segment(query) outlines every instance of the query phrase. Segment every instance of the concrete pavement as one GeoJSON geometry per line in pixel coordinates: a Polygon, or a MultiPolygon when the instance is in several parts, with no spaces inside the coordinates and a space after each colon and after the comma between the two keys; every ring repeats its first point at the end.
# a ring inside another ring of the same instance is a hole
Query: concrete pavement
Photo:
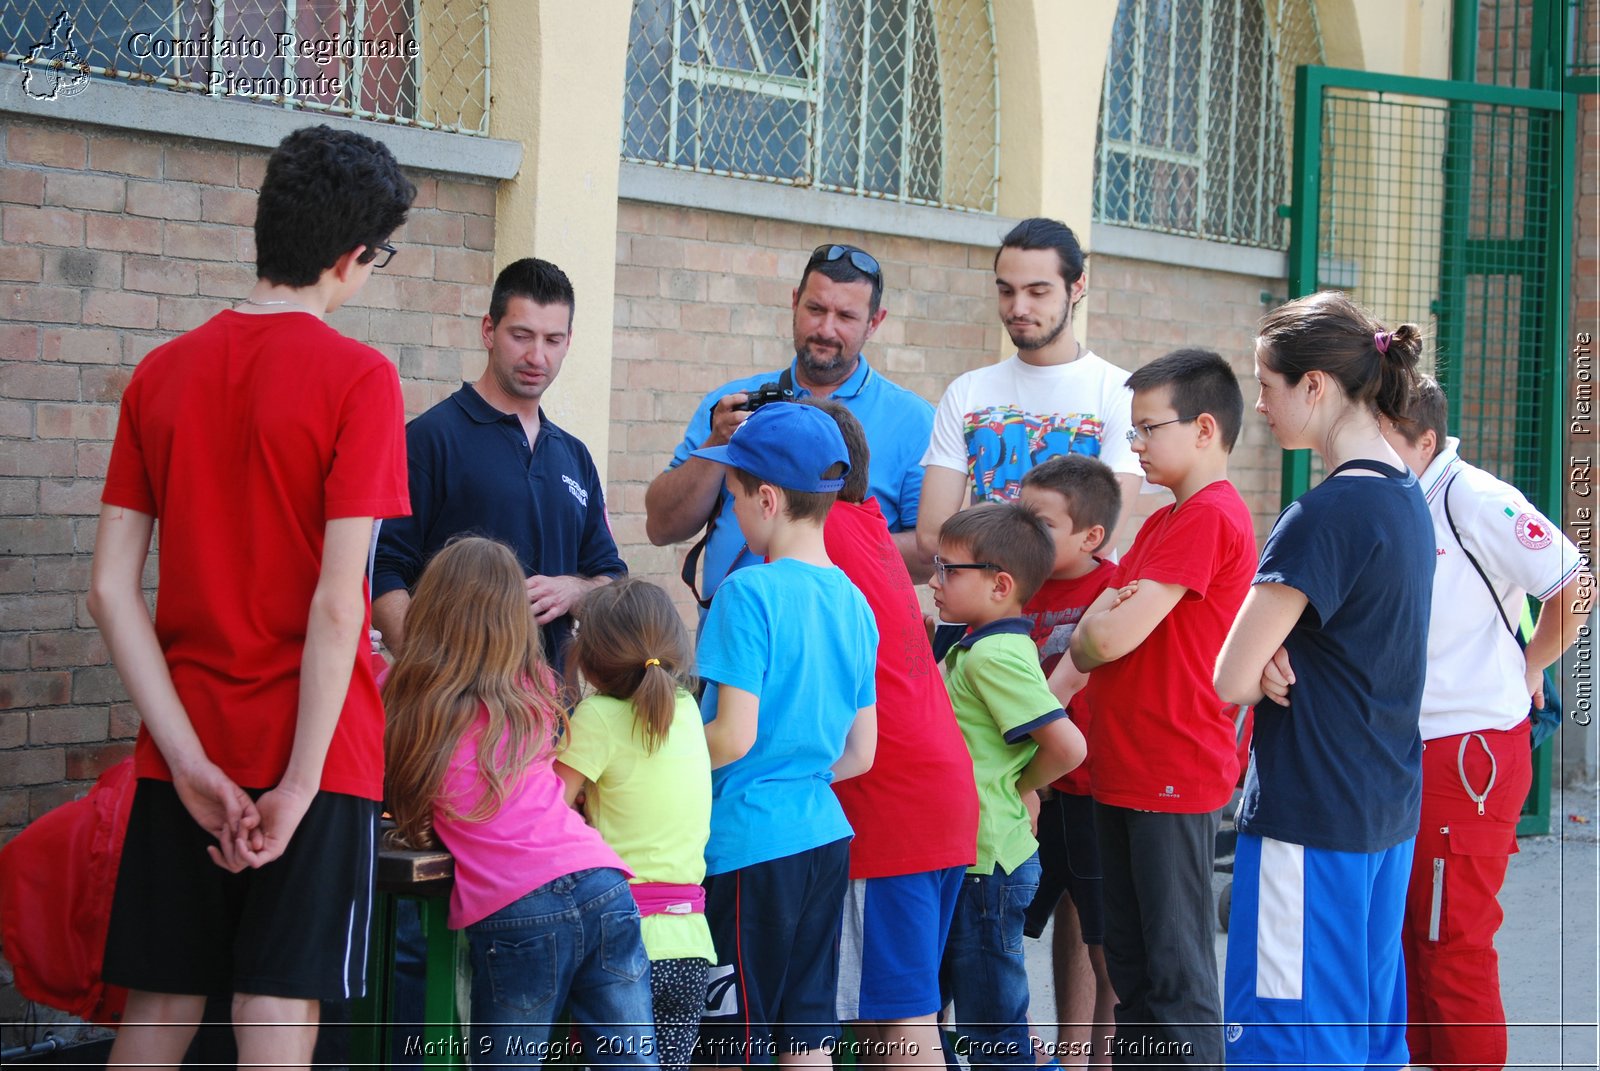
{"type": "MultiPolygon", "coordinates": [[[[1502,991],[1509,1025],[1509,1068],[1595,1068],[1600,1065],[1600,986],[1600,943],[1600,787],[1593,783],[1554,789],[1550,836],[1521,838],[1519,853],[1512,858],[1501,902],[1507,916],[1495,942],[1501,958],[1502,991]]],[[[1026,942],[1036,1032],[1048,1040],[1053,1040],[1054,996],[1049,967],[1049,929],[1040,940],[1026,942]]],[[[1220,978],[1227,936],[1219,931],[1215,944],[1220,978]]],[[[1218,875],[1217,889],[1226,885],[1227,875],[1218,875]]]]}

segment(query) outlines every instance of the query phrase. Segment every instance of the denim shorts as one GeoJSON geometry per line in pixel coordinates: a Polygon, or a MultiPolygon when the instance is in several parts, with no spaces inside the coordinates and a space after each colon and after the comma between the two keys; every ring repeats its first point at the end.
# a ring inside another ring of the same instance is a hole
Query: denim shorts
{"type": "Polygon", "coordinates": [[[657,1065],[648,960],[640,933],[640,915],[624,876],[618,870],[602,868],[579,871],[553,880],[466,929],[474,977],[471,985],[472,1059],[475,1065],[535,1065],[546,1061],[571,1062],[564,1035],[551,1039],[551,1026],[564,1009],[570,1011],[589,1065],[657,1065]]]}
{"type": "Polygon", "coordinates": [[[1029,988],[1023,949],[1024,916],[1039,887],[1041,870],[1037,851],[1008,874],[1000,865],[989,875],[966,874],[956,903],[941,972],[944,989],[955,1000],[955,1019],[958,1025],[955,1053],[965,1056],[971,1068],[1010,1066],[1032,1068],[1034,1061],[1028,1025],[1029,988]]]}

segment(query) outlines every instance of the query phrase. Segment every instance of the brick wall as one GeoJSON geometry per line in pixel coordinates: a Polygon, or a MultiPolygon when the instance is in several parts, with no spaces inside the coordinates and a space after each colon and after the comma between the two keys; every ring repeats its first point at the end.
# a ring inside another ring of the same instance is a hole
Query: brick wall
{"type": "MultiPolygon", "coordinates": [[[[1265,291],[1280,300],[1286,292],[1286,280],[1270,281],[1248,276],[1103,256],[1090,256],[1090,285],[1086,298],[1089,316],[1088,343],[1109,361],[1133,369],[1177,348],[1195,347],[1213,350],[1228,359],[1240,381],[1246,407],[1241,434],[1230,459],[1229,476],[1253,512],[1258,542],[1264,539],[1279,511],[1282,454],[1261,417],[1252,410],[1257,394],[1253,360],[1256,325],[1269,308],[1261,298],[1265,291]]],[[[1140,517],[1171,501],[1169,493],[1142,494],[1138,512],[1140,517]]]]}
{"type": "MultiPolygon", "coordinates": [[[[134,366],[153,348],[246,295],[254,281],[252,222],[267,152],[10,118],[0,132],[0,548],[0,843],[42,812],[83,791],[100,771],[129,752],[138,722],[84,605],[101,488],[121,395],[134,366]]],[[[409,224],[394,238],[402,251],[351,304],[329,318],[338,329],[387,353],[400,367],[409,414],[417,413],[459,385],[463,356],[477,351],[477,319],[487,307],[492,272],[495,190],[491,184],[413,173],[419,193],[409,224]]]]}
{"type": "MultiPolygon", "coordinates": [[[[812,248],[825,241],[851,241],[870,251],[884,263],[888,317],[866,349],[869,361],[934,404],[955,375],[993,360],[1005,341],[993,299],[993,245],[979,247],[835,230],[678,207],[624,201],[619,210],[608,504],[617,541],[633,572],[664,586],[688,613],[692,603],[677,576],[687,545],[655,549],[644,535],[644,495],[651,479],[665,467],[694,408],[707,391],[733,378],[781,367],[792,355],[790,295],[812,248]]],[[[1231,358],[1254,402],[1251,341],[1261,312],[1261,281],[1193,269],[1091,258],[1088,342],[1107,360],[1132,368],[1181,345],[1211,346],[1231,358]]],[[[1278,509],[1278,452],[1260,422],[1248,418],[1236,459],[1237,479],[1264,533],[1278,509]]],[[[1142,496],[1143,514],[1171,498],[1164,494],[1142,496]]]]}
{"type": "Polygon", "coordinates": [[[618,544],[632,571],[666,587],[687,611],[693,604],[677,575],[686,546],[654,548],[644,532],[644,495],[651,479],[665,467],[695,406],[709,390],[733,378],[781,368],[793,357],[791,295],[812,249],[826,241],[846,241],[867,249],[883,263],[887,285],[883,301],[890,314],[865,349],[869,361],[895,381],[936,403],[948,380],[999,350],[1002,332],[994,315],[992,249],[852,232],[677,207],[625,202],[619,204],[608,506],[618,544]]]}

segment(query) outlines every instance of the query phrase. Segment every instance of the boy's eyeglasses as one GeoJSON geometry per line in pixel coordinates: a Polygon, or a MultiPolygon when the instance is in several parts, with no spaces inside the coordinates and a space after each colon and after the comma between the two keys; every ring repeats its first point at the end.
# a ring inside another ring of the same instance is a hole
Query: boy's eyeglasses
{"type": "Polygon", "coordinates": [[[987,562],[976,562],[960,563],[946,562],[936,554],[933,558],[934,575],[941,586],[946,582],[948,573],[952,571],[970,569],[1001,570],[1001,566],[995,563],[987,562]]]}
{"type": "Polygon", "coordinates": [[[1136,442],[1148,442],[1156,429],[1178,423],[1192,422],[1197,417],[1183,417],[1157,423],[1147,423],[1136,424],[1125,433],[1126,441],[1130,446],[1136,442]]]}
{"type": "Polygon", "coordinates": [[[384,268],[399,250],[392,244],[385,243],[369,249],[365,257],[374,269],[384,268]]]}
{"type": "Polygon", "coordinates": [[[808,267],[813,267],[821,263],[832,262],[848,257],[850,263],[857,269],[870,277],[881,287],[882,283],[881,267],[878,261],[869,254],[855,247],[847,245],[830,244],[816,247],[811,256],[808,267]]]}

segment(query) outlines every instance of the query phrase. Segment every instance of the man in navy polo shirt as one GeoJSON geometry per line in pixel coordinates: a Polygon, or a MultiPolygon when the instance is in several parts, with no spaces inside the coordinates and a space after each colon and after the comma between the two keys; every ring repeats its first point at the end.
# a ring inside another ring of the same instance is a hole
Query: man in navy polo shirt
{"type": "Polygon", "coordinates": [[[929,403],[870,367],[860,351],[888,314],[881,304],[883,285],[881,266],[872,256],[850,245],[825,244],[814,251],[792,296],[794,359],[787,369],[736,379],[710,392],[697,407],[667,469],[655,478],[646,495],[646,532],[653,545],[661,546],[689,539],[716,514],[705,548],[699,595],[709,601],[717,585],[732,571],[761,561],[747,550],[732,512],[732,497],[722,493],[723,473],[719,465],[691,455],[696,449],[726,445],[734,429],[750,415],[743,407],[761,386],[777,382],[795,397],[831,397],[849,408],[865,429],[870,451],[869,485],[914,579],[926,579],[932,567],[917,551],[915,533],[923,470],[921,460],[932,431],[933,409],[929,403]]]}
{"type": "Polygon", "coordinates": [[[585,444],[548,420],[539,402],[559,372],[571,341],[575,295],[565,272],[547,261],[527,257],[509,265],[498,275],[481,329],[488,360],[483,375],[411,422],[406,429],[412,516],[381,526],[373,579],[373,620],[392,652],[403,646],[409,593],[430,557],[453,537],[464,532],[496,538],[512,546],[527,573],[528,602],[544,632],[545,651],[558,671],[571,625],[568,611],[586,590],[627,574],[607,522],[602,483],[585,444]]]}

